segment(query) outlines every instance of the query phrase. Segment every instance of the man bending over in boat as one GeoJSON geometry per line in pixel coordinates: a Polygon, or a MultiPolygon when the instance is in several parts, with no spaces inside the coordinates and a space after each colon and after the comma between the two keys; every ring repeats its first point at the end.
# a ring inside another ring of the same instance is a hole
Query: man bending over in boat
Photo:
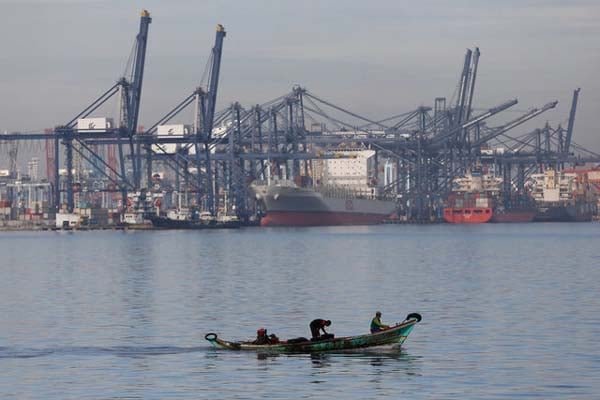
{"type": "Polygon", "coordinates": [[[331,325],[331,320],[315,319],[310,324],[310,328],[312,336],[312,341],[330,339],[335,335],[326,332],[325,327],[331,325]],[[320,334],[320,331],[322,331],[323,335],[320,334]]]}
{"type": "Polygon", "coordinates": [[[389,326],[382,323],[381,321],[381,317],[382,315],[380,311],[377,311],[375,316],[372,320],[371,322],[370,329],[371,333],[373,333],[389,328],[389,326]]]}

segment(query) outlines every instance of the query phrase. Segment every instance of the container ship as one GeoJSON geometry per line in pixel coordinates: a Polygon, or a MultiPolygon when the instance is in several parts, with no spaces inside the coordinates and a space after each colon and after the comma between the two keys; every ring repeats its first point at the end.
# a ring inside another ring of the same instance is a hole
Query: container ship
{"type": "Polygon", "coordinates": [[[443,217],[446,222],[460,224],[476,224],[489,222],[492,218],[493,214],[492,199],[498,194],[502,180],[490,174],[484,174],[480,168],[474,168],[463,177],[455,178],[452,183],[452,192],[446,200],[443,212],[443,217]]]}
{"type": "Polygon", "coordinates": [[[261,210],[260,226],[314,226],[337,225],[368,225],[381,223],[396,211],[396,198],[383,195],[383,188],[378,181],[379,169],[374,150],[359,148],[336,149],[335,157],[317,160],[311,163],[311,174],[295,177],[294,182],[286,178],[274,180],[267,176],[267,181],[255,181],[250,186],[256,197],[258,206],[261,210]]]}
{"type": "Polygon", "coordinates": [[[297,186],[294,182],[285,180],[268,183],[262,182],[255,182],[250,186],[265,213],[261,220],[261,226],[315,226],[338,225],[369,225],[381,223],[395,211],[396,203],[394,199],[388,199],[372,197],[358,193],[346,188],[336,187],[305,188],[297,186]]]}
{"type": "Polygon", "coordinates": [[[584,222],[591,221],[594,215],[597,214],[597,196],[591,189],[586,175],[573,172],[556,171],[551,169],[539,174],[533,174],[529,183],[533,197],[537,205],[537,211],[534,221],[541,222],[584,222]]]}

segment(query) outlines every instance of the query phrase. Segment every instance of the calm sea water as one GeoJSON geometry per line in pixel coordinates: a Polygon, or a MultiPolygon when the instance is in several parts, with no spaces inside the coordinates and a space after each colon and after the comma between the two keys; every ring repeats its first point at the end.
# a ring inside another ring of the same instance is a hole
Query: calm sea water
{"type": "Polygon", "coordinates": [[[600,223],[530,224],[347,227],[288,229],[242,229],[238,231],[164,232],[0,233],[0,399],[190,399],[295,398],[328,399],[402,398],[429,399],[600,398],[600,223]],[[375,310],[382,310],[384,323],[400,322],[410,311],[424,315],[401,350],[309,355],[274,355],[221,351],[211,348],[203,336],[213,331],[228,339],[251,338],[258,327],[265,327],[283,338],[309,335],[308,323],[317,316],[333,320],[331,331],[340,336],[366,332],[375,310]]]}

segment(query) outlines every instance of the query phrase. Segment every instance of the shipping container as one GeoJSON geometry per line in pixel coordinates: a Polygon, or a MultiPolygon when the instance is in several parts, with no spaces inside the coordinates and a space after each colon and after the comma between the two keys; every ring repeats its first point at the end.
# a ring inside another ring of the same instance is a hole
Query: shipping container
{"type": "Polygon", "coordinates": [[[169,125],[159,125],[157,128],[157,135],[160,137],[170,136],[177,137],[181,137],[187,135],[189,135],[191,131],[191,127],[189,125],[179,124],[173,124],[169,125]]]}
{"type": "Polygon", "coordinates": [[[487,198],[478,198],[480,199],[476,199],[476,203],[475,204],[477,208],[485,208],[489,207],[489,203],[487,198]]]}
{"type": "Polygon", "coordinates": [[[162,143],[159,145],[152,145],[152,149],[154,153],[161,154],[175,154],[177,151],[180,145],[171,143],[165,144],[166,143],[162,143]]]}
{"type": "Polygon", "coordinates": [[[98,131],[98,132],[113,128],[114,126],[113,120],[109,118],[83,118],[77,120],[77,130],[80,132],[91,132],[98,131]]]}
{"type": "Polygon", "coordinates": [[[596,171],[589,171],[588,174],[588,179],[589,181],[600,182],[600,171],[596,171]]]}

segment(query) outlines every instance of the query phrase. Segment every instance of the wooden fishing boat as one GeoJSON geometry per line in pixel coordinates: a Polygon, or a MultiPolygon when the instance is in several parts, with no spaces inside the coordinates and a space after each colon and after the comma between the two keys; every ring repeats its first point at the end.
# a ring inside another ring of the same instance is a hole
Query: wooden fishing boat
{"type": "Polygon", "coordinates": [[[305,340],[300,341],[294,340],[288,341],[284,341],[274,344],[270,344],[258,345],[251,342],[235,342],[219,339],[216,333],[209,333],[204,336],[209,342],[218,349],[259,351],[293,353],[307,353],[314,352],[347,350],[389,345],[397,344],[401,345],[406,339],[416,324],[421,321],[421,315],[417,313],[410,313],[404,321],[381,331],[374,333],[355,336],[342,337],[317,341],[305,340]]]}

